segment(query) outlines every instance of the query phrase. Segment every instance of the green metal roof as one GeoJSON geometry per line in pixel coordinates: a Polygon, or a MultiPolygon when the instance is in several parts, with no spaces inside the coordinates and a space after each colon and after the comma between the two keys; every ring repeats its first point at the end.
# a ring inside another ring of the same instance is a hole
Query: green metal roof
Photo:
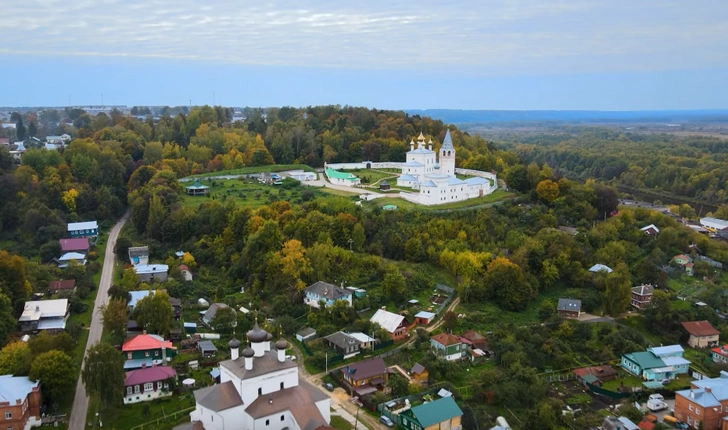
{"type": "Polygon", "coordinates": [[[341,179],[346,180],[354,180],[358,179],[356,176],[351,173],[344,172],[340,172],[336,170],[327,167],[326,172],[327,176],[331,178],[341,179]]]}
{"type": "Polygon", "coordinates": [[[463,415],[462,411],[458,406],[452,397],[446,397],[412,408],[411,412],[422,427],[426,428],[432,425],[463,415]]]}
{"type": "Polygon", "coordinates": [[[643,352],[637,352],[629,354],[625,354],[626,358],[634,362],[642,368],[643,370],[661,367],[664,367],[665,365],[664,361],[650,352],[645,351],[643,352]]]}
{"type": "Polygon", "coordinates": [[[596,376],[590,373],[588,374],[587,374],[582,378],[585,382],[593,384],[596,382],[600,381],[596,376]]]}
{"type": "Polygon", "coordinates": [[[193,185],[187,186],[186,189],[207,189],[210,187],[202,185],[199,181],[200,180],[196,180],[193,185]]]}

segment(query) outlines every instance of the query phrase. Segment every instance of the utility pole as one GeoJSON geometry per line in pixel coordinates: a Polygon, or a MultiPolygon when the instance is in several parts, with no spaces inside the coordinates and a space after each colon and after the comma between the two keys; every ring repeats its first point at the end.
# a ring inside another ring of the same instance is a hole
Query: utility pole
{"type": "Polygon", "coordinates": [[[328,375],[328,354],[326,351],[325,362],[325,375],[328,375]]]}

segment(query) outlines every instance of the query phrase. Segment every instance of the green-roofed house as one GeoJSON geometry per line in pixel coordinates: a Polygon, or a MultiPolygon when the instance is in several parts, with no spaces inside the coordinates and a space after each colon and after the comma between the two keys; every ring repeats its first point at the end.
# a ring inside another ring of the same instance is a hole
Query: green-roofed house
{"type": "Polygon", "coordinates": [[[355,186],[360,185],[360,179],[356,176],[351,173],[343,172],[338,171],[330,168],[326,168],[325,172],[328,179],[332,184],[338,185],[351,186],[355,186]]]}
{"type": "Polygon", "coordinates": [[[196,196],[201,195],[205,195],[209,194],[209,187],[201,184],[199,180],[195,180],[194,184],[189,186],[185,187],[187,196],[188,195],[196,196]]]}
{"type": "Polygon", "coordinates": [[[389,204],[383,206],[382,209],[386,211],[394,211],[398,210],[398,207],[395,205],[389,204]]]}
{"type": "Polygon", "coordinates": [[[446,397],[417,406],[405,411],[400,414],[401,424],[404,428],[411,430],[434,430],[443,429],[458,430],[462,429],[461,420],[463,413],[452,397],[446,397]]]}
{"type": "Polygon", "coordinates": [[[680,345],[671,345],[667,346],[648,348],[647,351],[630,353],[622,355],[621,366],[628,372],[645,380],[650,381],[668,379],[673,379],[680,374],[686,374],[689,370],[690,362],[682,357],[683,350],[680,345]]]}

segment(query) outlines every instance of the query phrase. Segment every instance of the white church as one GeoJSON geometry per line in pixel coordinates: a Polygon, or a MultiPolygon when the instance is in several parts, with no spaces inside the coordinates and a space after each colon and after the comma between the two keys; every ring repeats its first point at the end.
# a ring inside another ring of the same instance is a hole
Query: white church
{"type": "Polygon", "coordinates": [[[297,364],[286,358],[285,351],[288,346],[285,340],[281,339],[274,344],[275,350],[271,350],[271,334],[261,329],[256,322],[255,327],[246,334],[250,345],[239,354],[240,343],[237,339],[230,340],[231,359],[220,363],[220,384],[194,391],[196,407],[190,414],[191,422],[174,428],[177,430],[230,430],[234,429],[257,430],[313,430],[328,426],[330,422],[330,398],[321,390],[299,377],[297,364]]]}
{"type": "Polygon", "coordinates": [[[396,186],[413,189],[414,192],[401,191],[398,196],[406,200],[425,205],[438,205],[476,198],[493,193],[497,188],[497,178],[495,173],[457,168],[455,163],[456,153],[449,130],[447,130],[439,153],[433,150],[433,144],[431,138],[426,144],[424,135],[420,133],[416,144],[412,139],[405,163],[397,162],[389,162],[375,163],[371,162],[355,163],[327,164],[327,170],[342,169],[391,168],[401,169],[401,174],[397,179],[396,186]],[[457,174],[472,177],[465,179],[458,179],[457,174]]]}

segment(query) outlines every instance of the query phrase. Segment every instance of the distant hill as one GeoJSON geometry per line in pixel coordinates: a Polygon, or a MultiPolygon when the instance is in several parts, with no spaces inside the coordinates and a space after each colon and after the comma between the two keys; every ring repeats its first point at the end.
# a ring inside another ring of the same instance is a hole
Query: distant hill
{"type": "Polygon", "coordinates": [[[406,113],[413,115],[428,116],[434,119],[439,119],[448,124],[481,123],[540,122],[564,122],[569,123],[592,122],[660,122],[669,123],[692,122],[728,122],[728,110],[698,110],[676,111],[598,111],[576,110],[471,110],[437,109],[415,110],[404,109],[406,113]]]}

